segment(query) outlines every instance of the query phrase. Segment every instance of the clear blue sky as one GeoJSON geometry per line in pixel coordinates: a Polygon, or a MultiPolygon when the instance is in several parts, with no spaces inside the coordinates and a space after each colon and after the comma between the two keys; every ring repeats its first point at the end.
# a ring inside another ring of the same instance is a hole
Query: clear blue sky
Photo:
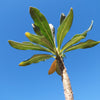
{"type": "MultiPolygon", "coordinates": [[[[25,51],[17,50],[9,46],[8,41],[9,40],[13,40],[21,42],[24,41],[28,41],[24,34],[27,31],[34,33],[32,28],[31,25],[33,22],[29,14],[29,7],[32,6],[38,8],[46,17],[49,23],[52,23],[55,27],[57,33],[57,28],[59,25],[60,14],[63,12],[67,15],[69,11],[70,7],[72,7],[74,11],[74,17],[73,24],[70,31],[69,32],[64,40],[64,42],[69,40],[70,39],[71,39],[74,34],[77,34],[82,32],[88,28],[91,22],[91,20],[94,20],[93,28],[88,34],[88,35],[85,40],[90,39],[100,41],[100,1],[98,0],[18,0],[1,0],[0,3],[0,47],[1,45],[0,52],[0,100],[64,100],[63,88],[61,80],[61,78],[55,73],[49,76],[48,71],[54,59],[50,59],[45,62],[41,62],[37,64],[33,64],[29,66],[23,67],[19,67],[18,64],[22,61],[29,58],[34,54],[40,53],[36,51],[25,51]]],[[[67,68],[68,72],[71,82],[74,95],[74,100],[100,100],[100,44],[95,47],[89,49],[81,50],[77,50],[70,52],[66,53],[67,58],[63,60],[67,68]]]]}

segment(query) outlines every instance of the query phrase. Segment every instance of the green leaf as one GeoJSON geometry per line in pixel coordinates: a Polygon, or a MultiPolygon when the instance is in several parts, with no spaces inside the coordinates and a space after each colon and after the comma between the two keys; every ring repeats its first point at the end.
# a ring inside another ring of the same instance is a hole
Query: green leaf
{"type": "Polygon", "coordinates": [[[74,44],[79,42],[80,40],[85,38],[87,36],[87,32],[88,32],[92,29],[93,23],[93,22],[92,20],[90,27],[85,31],[81,34],[76,34],[76,35],[72,37],[72,39],[63,46],[61,52],[62,52],[74,44]]]}
{"type": "Polygon", "coordinates": [[[90,48],[95,46],[100,43],[100,41],[88,40],[87,41],[79,43],[79,44],[69,47],[65,52],[72,51],[70,50],[83,49],[90,48]]]}
{"type": "Polygon", "coordinates": [[[86,37],[88,32],[92,29],[93,25],[93,21],[92,19],[91,24],[88,29],[81,34],[77,34],[74,36],[73,37],[71,40],[75,39],[77,37],[82,36],[86,37]]]}
{"type": "Polygon", "coordinates": [[[33,19],[36,26],[40,28],[41,33],[45,36],[45,39],[46,37],[48,41],[49,39],[49,41],[52,45],[54,47],[55,46],[53,40],[53,39],[49,25],[44,15],[41,13],[40,12],[37,8],[31,7],[30,8],[30,14],[32,18],[33,19]]]}
{"type": "MultiPolygon", "coordinates": [[[[22,43],[22,44],[27,45],[33,46],[33,43],[25,41],[23,42],[22,43]]],[[[9,41],[11,41],[10,39],[9,41]]],[[[14,41],[13,40],[13,42],[14,42],[14,41]]],[[[17,41],[17,43],[18,43],[18,42],[17,41]]]]}
{"type": "Polygon", "coordinates": [[[58,29],[57,36],[58,50],[60,50],[60,45],[61,47],[62,42],[68,31],[69,31],[72,24],[73,18],[73,9],[71,8],[69,13],[68,16],[67,16],[59,27],[58,29]]]}
{"type": "Polygon", "coordinates": [[[51,55],[43,54],[37,54],[31,57],[31,58],[20,63],[19,66],[25,66],[29,65],[33,63],[37,63],[41,61],[45,61],[45,60],[50,58],[54,56],[51,55]]]}
{"type": "Polygon", "coordinates": [[[28,32],[25,33],[25,34],[28,39],[32,42],[43,46],[48,48],[53,51],[54,51],[54,49],[52,45],[50,43],[44,36],[40,36],[32,34],[28,32]]]}
{"type": "Polygon", "coordinates": [[[39,27],[34,24],[32,24],[32,26],[34,30],[34,32],[38,35],[42,35],[42,34],[39,27]]]}
{"type": "Polygon", "coordinates": [[[42,51],[51,52],[49,49],[41,47],[42,46],[32,44],[31,42],[23,42],[21,43],[10,40],[8,41],[10,45],[14,48],[22,50],[37,50],[42,51]]]}
{"type": "Polygon", "coordinates": [[[57,64],[56,73],[61,76],[61,72],[58,65],[57,64]]]}
{"type": "Polygon", "coordinates": [[[65,17],[66,17],[64,13],[62,13],[60,19],[60,24],[64,21],[65,17]]]}
{"type": "MultiPolygon", "coordinates": [[[[32,24],[32,26],[34,30],[34,32],[38,35],[42,36],[42,34],[39,27],[34,24],[32,24]]],[[[55,42],[55,38],[54,40],[55,36],[55,29],[53,25],[51,24],[49,24],[50,29],[53,37],[54,42],[55,42]]]]}

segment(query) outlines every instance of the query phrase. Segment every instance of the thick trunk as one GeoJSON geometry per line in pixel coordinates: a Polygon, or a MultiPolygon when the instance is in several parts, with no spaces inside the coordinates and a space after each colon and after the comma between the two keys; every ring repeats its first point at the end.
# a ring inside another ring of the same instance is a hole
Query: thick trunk
{"type": "Polygon", "coordinates": [[[63,85],[64,90],[65,100],[74,100],[73,95],[72,88],[71,87],[70,80],[67,73],[66,67],[64,65],[62,57],[57,56],[59,57],[55,58],[57,59],[57,61],[59,68],[61,72],[61,74],[63,85]]]}

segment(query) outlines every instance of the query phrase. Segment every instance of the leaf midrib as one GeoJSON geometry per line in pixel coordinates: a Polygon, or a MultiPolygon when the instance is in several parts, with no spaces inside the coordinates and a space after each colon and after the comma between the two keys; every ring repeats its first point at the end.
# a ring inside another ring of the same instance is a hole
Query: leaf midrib
{"type": "Polygon", "coordinates": [[[34,48],[40,48],[41,50],[41,48],[45,50],[49,50],[49,49],[38,46],[33,44],[34,45],[26,45],[22,43],[16,43],[15,41],[15,45],[19,45],[24,47],[27,48],[29,47],[33,49],[34,48]],[[32,47],[33,46],[35,47],[32,47]]]}
{"type": "Polygon", "coordinates": [[[61,35],[59,41],[60,45],[59,48],[60,50],[61,43],[62,42],[60,42],[62,37],[62,33],[63,33],[65,29],[65,25],[61,33],[61,35]]]}
{"type": "MultiPolygon", "coordinates": [[[[34,55],[32,60],[32,56],[29,60],[25,60],[28,61],[30,60],[30,63],[33,59],[37,59],[39,57],[44,56],[43,54],[41,55],[37,55],[37,57],[34,58],[34,55]]],[[[52,57],[52,55],[45,55],[45,56],[52,57]]],[[[23,62],[25,62],[24,60],[23,62]]],[[[40,60],[40,59],[39,58],[39,60],[40,60]]],[[[36,56],[36,55],[35,55],[35,56],[36,56]]]]}

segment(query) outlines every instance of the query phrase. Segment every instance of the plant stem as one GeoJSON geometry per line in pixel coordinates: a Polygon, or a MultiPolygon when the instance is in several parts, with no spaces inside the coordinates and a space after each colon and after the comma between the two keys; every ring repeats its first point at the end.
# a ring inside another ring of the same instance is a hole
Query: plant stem
{"type": "Polygon", "coordinates": [[[62,79],[64,91],[65,96],[65,100],[75,100],[73,98],[73,94],[70,82],[66,69],[65,67],[63,70],[63,72],[62,79]]]}
{"type": "Polygon", "coordinates": [[[65,68],[64,63],[62,57],[58,56],[57,55],[57,59],[56,57],[58,65],[61,72],[61,74],[63,85],[64,90],[65,100],[74,100],[73,95],[73,94],[71,86],[69,77],[67,73],[66,66],[65,68]]]}

